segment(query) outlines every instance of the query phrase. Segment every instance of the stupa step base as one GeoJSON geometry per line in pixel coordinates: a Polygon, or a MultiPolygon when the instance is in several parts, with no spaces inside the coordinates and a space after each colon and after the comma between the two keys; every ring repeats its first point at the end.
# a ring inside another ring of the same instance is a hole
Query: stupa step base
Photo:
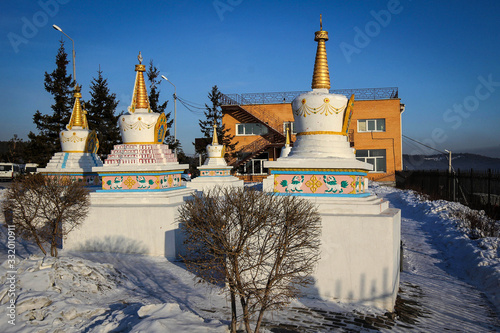
{"type": "Polygon", "coordinates": [[[38,168],[37,171],[42,173],[59,172],[80,172],[91,173],[93,167],[98,167],[104,165],[98,156],[98,155],[90,153],[79,153],[57,152],[50,160],[45,168],[38,168]]]}
{"type": "Polygon", "coordinates": [[[212,189],[217,187],[221,188],[230,187],[244,187],[244,181],[239,179],[236,177],[230,175],[228,176],[206,176],[202,177],[202,176],[195,178],[190,182],[186,183],[188,187],[199,191],[204,191],[212,189]]]}
{"type": "Polygon", "coordinates": [[[105,165],[138,164],[136,165],[151,164],[174,163],[178,162],[175,156],[169,148],[168,145],[156,144],[118,144],[120,145],[115,145],[105,162],[105,165]]]}

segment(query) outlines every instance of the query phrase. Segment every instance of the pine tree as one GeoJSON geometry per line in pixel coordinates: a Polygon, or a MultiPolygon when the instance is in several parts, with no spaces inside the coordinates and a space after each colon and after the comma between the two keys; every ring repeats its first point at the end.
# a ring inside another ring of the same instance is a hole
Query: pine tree
{"type": "Polygon", "coordinates": [[[103,78],[101,69],[99,67],[97,79],[94,77],[91,83],[90,91],[91,99],[86,106],[87,114],[87,118],[90,130],[96,130],[99,142],[99,147],[98,154],[104,159],[111,151],[114,145],[121,142],[121,137],[118,125],[118,121],[123,112],[117,115],[115,113],[119,102],[116,98],[116,94],[111,94],[108,85],[107,79],[103,78]]]}
{"type": "Polygon", "coordinates": [[[150,85],[149,92],[149,98],[150,106],[153,112],[161,113],[165,113],[167,121],[167,130],[165,138],[164,143],[168,145],[170,149],[174,150],[177,149],[177,154],[184,154],[182,150],[180,142],[178,140],[174,140],[173,132],[170,130],[173,126],[173,119],[171,119],[171,112],[165,112],[168,104],[168,100],[160,104],[160,93],[159,86],[162,81],[160,77],[160,72],[157,67],[153,65],[153,60],[150,61],[147,73],[147,77],[150,85]]]}
{"type": "MultiPolygon", "coordinates": [[[[214,123],[217,125],[217,135],[219,144],[225,145],[226,154],[232,155],[238,142],[232,142],[235,136],[230,134],[230,130],[226,128],[222,121],[222,112],[220,100],[223,94],[218,89],[217,85],[214,85],[208,95],[211,102],[211,106],[205,104],[206,112],[204,110],[205,120],[199,120],[199,124],[201,132],[208,143],[212,142],[214,123]]],[[[196,147],[196,152],[203,155],[205,154],[205,147],[196,147]]]]}
{"type": "Polygon", "coordinates": [[[26,150],[26,155],[30,158],[25,162],[36,162],[42,167],[48,162],[55,152],[60,150],[59,132],[64,129],[70,120],[73,102],[73,86],[74,82],[71,75],[67,73],[67,66],[69,62],[64,46],[64,41],[60,40],[60,47],[56,56],[56,69],[50,74],[46,72],[44,82],[45,90],[54,96],[54,104],[51,106],[52,110],[52,114],[43,114],[38,110],[34,113],[33,120],[39,132],[38,134],[31,132],[27,135],[30,141],[26,150]]]}

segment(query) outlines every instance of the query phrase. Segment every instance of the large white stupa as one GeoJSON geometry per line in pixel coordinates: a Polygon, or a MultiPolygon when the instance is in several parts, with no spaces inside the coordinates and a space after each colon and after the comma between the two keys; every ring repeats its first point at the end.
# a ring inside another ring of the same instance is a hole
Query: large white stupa
{"type": "Polygon", "coordinates": [[[102,191],[163,191],[183,187],[181,177],[182,171],[190,166],[179,164],[173,152],[168,146],[163,144],[167,128],[166,114],[153,112],[150,107],[144,77],[145,67],[142,63],[142,56],[139,52],[139,64],[135,66],[136,76],[131,104],[128,109],[129,114],[121,116],[119,120],[119,126],[123,143],[115,146],[105,161],[103,166],[94,168],[94,172],[98,172],[102,179],[102,191]]]}
{"type": "Polygon", "coordinates": [[[315,39],[318,43],[312,85],[312,91],[299,95],[292,103],[297,138],[291,150],[275,161],[267,161],[264,166],[270,170],[270,176],[263,181],[263,190],[280,195],[303,196],[313,201],[317,206],[322,217],[321,258],[313,275],[315,285],[304,291],[308,297],[370,305],[392,311],[399,286],[400,252],[400,211],[389,208],[389,204],[368,192],[366,176],[373,166],[357,160],[348,140],[348,129],[353,110],[354,95],[348,100],[346,96],[329,93],[330,81],[325,44],[328,39],[328,33],[324,31],[320,19],[320,31],[315,32],[315,39]]]}
{"type": "Polygon", "coordinates": [[[88,125],[86,117],[86,112],[82,107],[80,100],[82,96],[80,92],[80,87],[76,85],[74,95],[75,99],[71,117],[66,129],[60,132],[60,139],[62,152],[57,152],[51,159],[45,168],[38,168],[37,171],[48,176],[54,176],[67,177],[72,180],[82,181],[91,186],[97,186],[101,184],[97,173],[93,172],[91,168],[102,166],[102,162],[96,153],[99,147],[97,136],[95,131],[90,131],[88,125]]]}

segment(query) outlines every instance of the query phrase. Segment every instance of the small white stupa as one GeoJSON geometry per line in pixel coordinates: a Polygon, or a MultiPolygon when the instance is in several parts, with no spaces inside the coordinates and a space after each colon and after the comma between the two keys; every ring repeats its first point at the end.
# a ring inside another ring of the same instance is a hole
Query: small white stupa
{"type": "Polygon", "coordinates": [[[287,157],[290,153],[292,148],[291,143],[290,132],[290,128],[288,125],[286,128],[286,139],[285,146],[283,146],[280,153],[280,157],[287,157]]]}
{"type": "Polygon", "coordinates": [[[38,168],[37,171],[48,176],[57,176],[68,177],[72,180],[82,181],[91,186],[99,186],[101,183],[97,173],[93,172],[91,168],[102,166],[102,162],[96,153],[99,147],[97,136],[95,131],[90,131],[88,125],[86,117],[86,112],[82,107],[80,100],[82,96],[80,92],[80,88],[77,84],[74,94],[75,100],[70,120],[65,130],[60,132],[60,139],[62,151],[55,154],[51,159],[45,168],[38,168]]]}
{"type": "Polygon", "coordinates": [[[243,186],[244,181],[235,177],[230,174],[232,167],[228,166],[224,158],[225,152],[225,146],[218,143],[218,138],[216,130],[217,126],[218,125],[214,124],[213,139],[211,144],[207,145],[206,150],[208,157],[202,166],[198,167],[200,171],[200,176],[194,179],[186,185],[190,188],[193,188],[200,191],[209,189],[217,186],[222,187],[230,186],[231,187],[239,187],[243,186]]]}
{"type": "Polygon", "coordinates": [[[400,257],[400,210],[389,208],[389,203],[369,193],[367,187],[366,175],[372,169],[372,165],[357,160],[348,140],[348,129],[353,109],[354,95],[348,100],[346,96],[329,93],[330,79],[326,54],[325,43],[328,39],[328,33],[323,30],[320,18],[320,31],[315,32],[315,39],[318,43],[311,92],[299,95],[292,103],[297,139],[288,155],[284,154],[275,161],[267,161],[264,166],[269,169],[271,175],[262,182],[264,191],[273,192],[277,195],[293,195],[306,197],[316,204],[322,217],[321,257],[313,275],[315,285],[304,291],[308,297],[369,305],[392,311],[399,287],[400,257]]]}

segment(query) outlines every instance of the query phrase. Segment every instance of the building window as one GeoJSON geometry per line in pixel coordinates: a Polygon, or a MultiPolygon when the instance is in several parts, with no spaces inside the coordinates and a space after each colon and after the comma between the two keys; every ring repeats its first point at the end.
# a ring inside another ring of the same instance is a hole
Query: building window
{"type": "Polygon", "coordinates": [[[236,135],[240,136],[249,135],[264,135],[268,133],[268,128],[262,124],[258,123],[245,123],[241,124],[236,124],[236,135]]]}
{"type": "Polygon", "coordinates": [[[359,161],[366,162],[371,164],[375,167],[372,172],[381,172],[385,173],[387,169],[386,164],[386,149],[376,149],[374,150],[356,150],[356,157],[359,161]]]}
{"type": "Polygon", "coordinates": [[[291,129],[291,134],[297,134],[297,133],[295,129],[294,122],[283,122],[283,133],[286,134],[286,128],[289,124],[291,129]]]}
{"type": "Polygon", "coordinates": [[[386,130],[385,123],[385,119],[360,119],[362,120],[358,120],[358,132],[385,132],[386,130]]]}
{"type": "Polygon", "coordinates": [[[255,158],[250,160],[240,167],[239,173],[242,174],[248,174],[257,175],[266,174],[268,173],[268,169],[264,167],[264,162],[268,161],[268,153],[262,153],[255,158]]]}

